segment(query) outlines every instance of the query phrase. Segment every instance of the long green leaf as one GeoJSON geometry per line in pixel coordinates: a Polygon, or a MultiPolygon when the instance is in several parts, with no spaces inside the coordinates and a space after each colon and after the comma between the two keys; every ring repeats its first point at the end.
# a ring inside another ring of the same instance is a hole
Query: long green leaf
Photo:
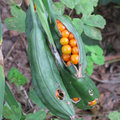
{"type": "MultiPolygon", "coordinates": [[[[6,82],[5,85],[5,99],[10,108],[11,108],[12,110],[14,105],[17,109],[18,108],[20,107],[18,103],[10,90],[6,82]]],[[[22,115],[21,120],[24,120],[24,116],[22,112],[22,115]]],[[[13,109],[13,111],[14,111],[14,110],[13,109]]]]}
{"type": "Polygon", "coordinates": [[[4,96],[5,82],[4,70],[3,65],[3,58],[1,46],[2,42],[2,29],[1,20],[1,16],[0,19],[0,120],[2,119],[2,114],[3,104],[4,96]]]}
{"type": "Polygon", "coordinates": [[[19,107],[19,106],[16,100],[10,90],[6,82],[5,84],[5,99],[8,104],[10,107],[14,105],[14,106],[19,107]]]}
{"type": "Polygon", "coordinates": [[[35,0],[35,3],[38,15],[44,29],[46,33],[48,38],[49,38],[50,41],[53,46],[54,48],[55,46],[54,41],[52,36],[48,22],[47,17],[46,11],[43,3],[42,0],[35,0]]]}

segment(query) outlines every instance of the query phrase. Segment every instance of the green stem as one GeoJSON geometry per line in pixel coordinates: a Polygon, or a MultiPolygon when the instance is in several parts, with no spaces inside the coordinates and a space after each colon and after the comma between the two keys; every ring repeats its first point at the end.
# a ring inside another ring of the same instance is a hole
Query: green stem
{"type": "Polygon", "coordinates": [[[73,11],[73,9],[72,9],[69,14],[70,17],[73,11]]]}
{"type": "Polygon", "coordinates": [[[120,61],[120,57],[119,59],[112,60],[110,61],[106,61],[105,64],[108,64],[118,62],[120,61]]]}

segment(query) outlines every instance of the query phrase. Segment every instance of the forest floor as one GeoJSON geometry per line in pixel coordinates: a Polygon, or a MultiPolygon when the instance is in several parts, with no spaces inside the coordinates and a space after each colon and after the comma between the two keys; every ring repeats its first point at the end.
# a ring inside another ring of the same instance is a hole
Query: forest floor
{"type": "MultiPolygon", "coordinates": [[[[100,99],[98,104],[91,111],[87,110],[82,110],[76,109],[76,112],[85,120],[108,120],[108,114],[112,111],[117,111],[120,107],[120,8],[118,8],[116,4],[114,4],[110,3],[110,4],[103,6],[99,5],[96,9],[96,13],[100,14],[106,19],[106,23],[107,23],[105,27],[102,31],[103,41],[101,42],[101,46],[104,50],[105,60],[105,64],[101,66],[96,66],[94,67],[94,71],[91,77],[93,79],[97,86],[100,92],[100,99]]],[[[4,21],[6,18],[11,16],[10,11],[10,6],[4,0],[0,0],[0,9],[2,12],[2,16],[3,40],[3,53],[4,57],[5,73],[7,83],[9,83],[7,79],[7,75],[9,70],[13,67],[14,67],[18,68],[20,72],[21,72],[27,77],[28,81],[26,85],[22,87],[24,87],[24,90],[21,86],[21,90],[25,96],[25,91],[27,94],[32,86],[31,83],[31,77],[30,68],[27,55],[27,42],[25,34],[20,34],[17,32],[8,30],[5,25],[4,21]]],[[[24,113],[32,112],[37,109],[35,105],[34,106],[33,104],[34,108],[33,110],[28,102],[26,106],[26,103],[22,97],[18,92],[15,85],[11,84],[9,84],[9,86],[16,99],[21,103],[24,113]],[[32,109],[32,110],[31,112],[30,109],[32,109]]],[[[50,116],[47,118],[50,119],[50,116]]]]}

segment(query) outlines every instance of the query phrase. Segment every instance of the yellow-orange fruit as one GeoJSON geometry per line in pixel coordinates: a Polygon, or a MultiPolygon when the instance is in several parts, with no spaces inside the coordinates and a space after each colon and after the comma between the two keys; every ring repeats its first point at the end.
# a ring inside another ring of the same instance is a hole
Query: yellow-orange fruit
{"type": "Polygon", "coordinates": [[[59,22],[57,25],[58,28],[60,32],[64,31],[66,29],[64,25],[63,24],[59,22]]]}
{"type": "Polygon", "coordinates": [[[79,52],[79,51],[78,47],[73,47],[72,50],[73,55],[74,54],[78,54],[79,52]]]}
{"type": "Polygon", "coordinates": [[[71,61],[69,61],[66,63],[68,67],[69,66],[71,65],[71,61]]]}
{"type": "Polygon", "coordinates": [[[79,60],[79,55],[75,54],[73,55],[71,55],[71,62],[74,64],[78,64],[79,60]]]}
{"type": "Polygon", "coordinates": [[[69,39],[73,39],[74,37],[72,33],[69,34],[69,39]]]}
{"type": "Polygon", "coordinates": [[[68,30],[65,30],[61,32],[62,37],[68,37],[70,33],[69,32],[68,30]]]}
{"type": "Polygon", "coordinates": [[[96,98],[94,101],[90,101],[88,102],[89,106],[92,106],[96,104],[97,102],[96,98]]]}
{"type": "Polygon", "coordinates": [[[56,20],[58,25],[59,22],[60,24],[60,21],[58,20],[56,20]]]}
{"type": "Polygon", "coordinates": [[[62,53],[65,54],[71,54],[71,46],[69,45],[65,45],[63,46],[62,47],[62,53]]]}
{"type": "Polygon", "coordinates": [[[65,37],[62,37],[60,40],[61,45],[67,45],[69,43],[69,39],[65,37]]]}
{"type": "Polygon", "coordinates": [[[68,61],[70,60],[70,55],[68,54],[62,54],[62,56],[63,60],[67,62],[68,61]]]}
{"type": "Polygon", "coordinates": [[[69,43],[71,47],[73,47],[77,46],[77,41],[75,39],[71,39],[69,43]]]}

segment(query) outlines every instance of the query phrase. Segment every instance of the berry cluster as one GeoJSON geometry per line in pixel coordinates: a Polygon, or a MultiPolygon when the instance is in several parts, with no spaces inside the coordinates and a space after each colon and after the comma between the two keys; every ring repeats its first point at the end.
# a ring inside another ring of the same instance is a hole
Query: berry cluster
{"type": "Polygon", "coordinates": [[[79,59],[79,50],[77,45],[77,41],[73,35],[73,34],[69,32],[63,24],[58,20],[57,21],[57,26],[60,32],[62,37],[61,36],[60,42],[62,46],[62,57],[64,61],[65,61],[68,66],[71,65],[71,62],[76,65],[77,63],[78,65],[79,59]]]}

